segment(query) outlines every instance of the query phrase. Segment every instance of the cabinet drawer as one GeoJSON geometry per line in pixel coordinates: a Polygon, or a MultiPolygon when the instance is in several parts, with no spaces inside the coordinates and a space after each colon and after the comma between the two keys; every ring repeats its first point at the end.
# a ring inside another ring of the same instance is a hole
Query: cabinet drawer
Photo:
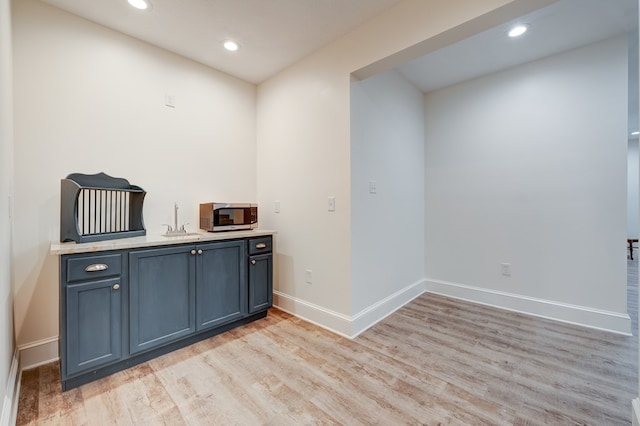
{"type": "Polygon", "coordinates": [[[121,254],[110,254],[106,255],[94,255],[90,256],[69,258],[66,263],[67,269],[67,281],[70,282],[98,278],[117,276],[121,274],[121,254]]]}
{"type": "Polygon", "coordinates": [[[267,237],[248,239],[249,250],[249,254],[251,255],[264,253],[268,253],[272,251],[272,237],[269,236],[267,237]]]}

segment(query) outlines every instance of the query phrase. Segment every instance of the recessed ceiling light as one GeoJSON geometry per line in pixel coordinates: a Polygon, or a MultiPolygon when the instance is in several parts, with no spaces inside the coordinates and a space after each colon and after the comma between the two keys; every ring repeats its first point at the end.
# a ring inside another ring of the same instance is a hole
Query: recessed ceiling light
{"type": "Polygon", "coordinates": [[[236,51],[239,49],[239,45],[237,42],[230,40],[226,40],[223,44],[224,48],[229,51],[236,51]]]}
{"type": "Polygon", "coordinates": [[[528,25],[518,25],[514,27],[508,32],[509,37],[517,37],[523,35],[528,29],[528,25]]]}
{"type": "Polygon", "coordinates": [[[128,0],[128,3],[135,8],[142,10],[145,10],[149,8],[150,4],[147,0],[128,0]]]}

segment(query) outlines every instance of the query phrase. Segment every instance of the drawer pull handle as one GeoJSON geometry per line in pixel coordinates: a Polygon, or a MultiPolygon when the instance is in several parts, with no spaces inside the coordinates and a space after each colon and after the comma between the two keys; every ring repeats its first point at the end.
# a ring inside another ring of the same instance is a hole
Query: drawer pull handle
{"type": "Polygon", "coordinates": [[[256,264],[256,260],[251,260],[251,264],[255,265],[256,264]]]}
{"type": "Polygon", "coordinates": [[[119,290],[120,286],[119,284],[115,284],[114,286],[113,284],[113,290],[117,290],[115,291],[119,290]]]}
{"type": "Polygon", "coordinates": [[[261,249],[266,248],[266,244],[264,243],[257,243],[256,246],[257,249],[261,249]]]}
{"type": "Polygon", "coordinates": [[[196,253],[196,251],[195,250],[191,250],[190,254],[191,253],[193,255],[197,254],[196,253]]]}
{"type": "Polygon", "coordinates": [[[88,265],[85,269],[86,272],[92,272],[103,271],[108,269],[108,265],[106,264],[98,263],[100,264],[94,264],[88,265]]]}

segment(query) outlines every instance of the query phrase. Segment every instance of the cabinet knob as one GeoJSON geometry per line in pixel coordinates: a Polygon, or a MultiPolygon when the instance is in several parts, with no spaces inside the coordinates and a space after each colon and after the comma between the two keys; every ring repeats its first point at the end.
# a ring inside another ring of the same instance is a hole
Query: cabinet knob
{"type": "Polygon", "coordinates": [[[117,290],[115,291],[119,290],[120,286],[119,284],[116,284],[112,286],[113,290],[117,290]]]}
{"type": "Polygon", "coordinates": [[[256,264],[256,260],[251,260],[251,264],[255,265],[256,264]]]}
{"type": "Polygon", "coordinates": [[[197,252],[198,255],[201,255],[203,252],[200,248],[197,252]]]}
{"type": "Polygon", "coordinates": [[[194,248],[193,251],[192,249],[190,253],[193,255],[197,254],[196,253],[196,251],[194,248]]]}

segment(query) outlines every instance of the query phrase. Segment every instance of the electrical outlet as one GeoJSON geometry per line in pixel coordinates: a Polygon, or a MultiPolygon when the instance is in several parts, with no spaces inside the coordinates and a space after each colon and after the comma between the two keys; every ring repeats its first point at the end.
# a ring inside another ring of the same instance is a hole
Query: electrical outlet
{"type": "Polygon", "coordinates": [[[369,193],[372,194],[376,194],[377,192],[377,186],[376,181],[369,181],[369,193]]]}
{"type": "Polygon", "coordinates": [[[509,263],[501,263],[501,272],[503,276],[511,276],[511,264],[509,263]]]}
{"type": "Polygon", "coordinates": [[[312,284],[312,278],[313,273],[312,270],[308,269],[306,269],[305,272],[305,279],[306,283],[311,284],[312,284]]]}

